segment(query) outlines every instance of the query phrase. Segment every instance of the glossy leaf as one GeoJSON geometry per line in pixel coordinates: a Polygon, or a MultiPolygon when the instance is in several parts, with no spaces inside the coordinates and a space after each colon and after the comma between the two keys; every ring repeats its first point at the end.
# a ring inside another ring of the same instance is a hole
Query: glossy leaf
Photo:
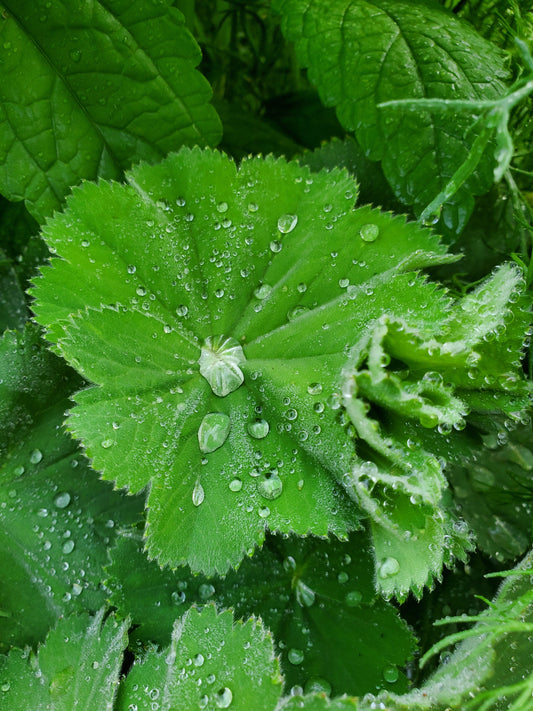
{"type": "Polygon", "coordinates": [[[156,160],[185,143],[216,143],[220,137],[220,125],[214,109],[208,104],[211,94],[209,85],[195,68],[200,60],[200,52],[181,15],[168,1],[125,3],[120,0],[64,3],[58,0],[45,3],[5,0],[0,7],[0,152],[2,159],[0,190],[11,200],[25,200],[29,210],[40,221],[60,208],[71,187],[83,180],[99,177],[118,178],[124,169],[140,159],[156,160]]]}
{"type": "MultiPolygon", "coordinates": [[[[502,52],[479,36],[472,28],[432,1],[363,0],[276,0],[274,7],[282,14],[284,35],[295,43],[297,53],[326,106],[335,106],[340,121],[346,130],[353,131],[369,159],[382,161],[383,171],[397,197],[406,204],[413,204],[418,213],[436,197],[467,158],[476,136],[475,130],[469,131],[478,114],[476,109],[458,114],[431,112],[425,109],[403,110],[397,107],[379,108],[380,103],[392,100],[426,98],[474,100],[498,98],[504,91],[505,67],[502,52]]],[[[476,171],[459,191],[444,213],[444,225],[459,232],[464,226],[473,207],[473,195],[482,194],[490,188],[493,178],[494,157],[488,150],[476,171]]]]}
{"type": "Polygon", "coordinates": [[[60,359],[46,351],[37,330],[32,326],[23,334],[6,333],[0,343],[0,562],[3,573],[0,591],[0,650],[43,641],[47,631],[61,615],[80,610],[97,610],[106,598],[100,584],[103,566],[107,560],[107,547],[114,541],[117,529],[138,519],[142,511],[142,500],[128,499],[112,491],[109,485],[99,481],[76,445],[62,429],[62,420],[69,396],[81,381],[60,359]]]}

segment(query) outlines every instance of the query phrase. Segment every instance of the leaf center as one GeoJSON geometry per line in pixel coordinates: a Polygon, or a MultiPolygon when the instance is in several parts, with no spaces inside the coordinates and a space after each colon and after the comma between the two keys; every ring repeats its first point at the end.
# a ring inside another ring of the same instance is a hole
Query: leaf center
{"type": "Polygon", "coordinates": [[[211,336],[206,338],[201,350],[199,361],[199,372],[208,382],[214,394],[220,397],[224,397],[238,388],[244,381],[244,376],[240,367],[246,359],[242,348],[234,338],[222,336],[211,336]]]}

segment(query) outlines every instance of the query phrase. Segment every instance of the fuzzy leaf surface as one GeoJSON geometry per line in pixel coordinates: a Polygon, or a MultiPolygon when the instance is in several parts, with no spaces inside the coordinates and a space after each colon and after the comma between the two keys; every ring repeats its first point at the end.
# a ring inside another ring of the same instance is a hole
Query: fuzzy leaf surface
{"type": "Polygon", "coordinates": [[[103,565],[107,562],[107,548],[114,541],[117,530],[136,521],[142,513],[142,501],[126,498],[112,491],[109,484],[100,482],[75,443],[63,430],[62,423],[69,396],[80,383],[79,377],[56,356],[47,351],[36,327],[28,327],[24,334],[6,333],[0,342],[0,543],[0,567],[3,571],[0,592],[0,652],[12,645],[22,647],[43,641],[47,631],[60,616],[81,610],[97,610],[106,599],[100,585],[103,565]]]}
{"type": "Polygon", "coordinates": [[[62,619],[50,633],[36,655],[13,650],[8,657],[0,657],[0,673],[4,682],[2,688],[2,701],[10,711],[25,711],[29,708],[39,711],[70,711],[78,706],[96,711],[112,711],[122,660],[122,655],[127,643],[127,621],[118,624],[111,615],[105,621],[103,608],[92,618],[85,614],[62,619]]]}
{"type": "Polygon", "coordinates": [[[220,137],[220,122],[209,101],[211,93],[208,83],[195,68],[200,60],[200,49],[184,23],[183,17],[168,0],[142,1],[132,4],[120,0],[35,3],[28,0],[7,0],[0,5],[0,152],[2,156],[0,190],[11,200],[25,200],[29,210],[40,221],[61,207],[65,196],[81,179],[118,178],[133,161],[156,160],[185,144],[195,143],[204,144],[216,143],[220,137]]]}
{"type": "Polygon", "coordinates": [[[140,165],[128,175],[129,186],[102,182],[75,190],[66,212],[48,223],[43,233],[52,251],[62,256],[43,269],[34,291],[37,317],[61,352],[94,386],[79,392],[68,422],[102,476],[135,493],[150,484],[146,534],[149,553],[163,563],[189,563],[194,571],[223,572],[264,539],[265,530],[344,537],[359,526],[359,510],[340,485],[353,457],[353,440],[340,421],[342,373],[350,347],[381,313],[416,313],[420,330],[443,318],[448,301],[436,287],[419,279],[411,270],[450,259],[430,232],[368,207],[352,209],[358,186],[345,171],[313,174],[297,164],[269,158],[243,160],[238,172],[233,162],[215,151],[185,148],[157,166],[140,165]],[[199,436],[205,416],[214,413],[231,425],[226,440],[208,451],[199,436]],[[219,373],[232,378],[230,391],[223,397],[215,393],[219,373]]]}
{"type": "Polygon", "coordinates": [[[246,711],[253,708],[259,711],[273,711],[281,694],[282,681],[270,634],[265,629],[260,620],[252,619],[234,624],[231,610],[218,614],[214,605],[209,605],[200,610],[191,607],[181,620],[175,621],[170,646],[160,652],[149,651],[144,658],[137,661],[120,688],[117,711],[126,711],[136,704],[139,709],[151,708],[150,702],[158,700],[160,709],[187,708],[203,708],[214,711],[219,708],[230,708],[236,711],[246,711]]]}
{"type": "MultiPolygon", "coordinates": [[[[431,0],[276,0],[273,7],[281,13],[284,35],[295,43],[297,53],[326,106],[335,106],[340,122],[347,130],[355,132],[357,139],[369,158],[382,161],[383,171],[397,197],[419,211],[433,200],[467,157],[475,136],[475,131],[467,131],[476,118],[474,111],[457,114],[441,113],[418,109],[411,111],[395,108],[378,108],[378,104],[390,100],[427,98],[476,100],[497,98],[504,90],[505,66],[502,52],[478,35],[473,29],[431,0]]],[[[494,158],[488,151],[476,171],[460,190],[444,215],[444,222],[450,228],[461,229],[473,208],[473,196],[487,191],[491,187],[494,158]]]]}

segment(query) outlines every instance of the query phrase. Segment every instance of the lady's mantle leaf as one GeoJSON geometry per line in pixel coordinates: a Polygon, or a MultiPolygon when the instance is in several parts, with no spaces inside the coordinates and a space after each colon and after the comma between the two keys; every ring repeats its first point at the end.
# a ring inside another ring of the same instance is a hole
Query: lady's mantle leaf
{"type": "Polygon", "coordinates": [[[104,610],[100,610],[92,619],[88,615],[74,616],[61,620],[55,629],[50,632],[44,644],[36,655],[12,651],[7,658],[0,657],[1,698],[3,707],[12,711],[26,711],[30,709],[52,709],[56,711],[70,711],[74,708],[78,708],[112,711],[122,660],[122,654],[127,642],[127,621],[118,624],[111,616],[104,621],[104,610]]]}
{"type": "MultiPolygon", "coordinates": [[[[283,29],[287,38],[295,41],[299,59],[308,69],[310,78],[317,87],[326,106],[335,106],[340,121],[345,128],[353,131],[369,158],[382,161],[383,172],[398,198],[419,211],[433,200],[467,157],[475,137],[475,131],[468,131],[476,117],[471,114],[453,115],[420,110],[406,111],[395,108],[378,108],[379,103],[400,99],[432,98],[473,100],[497,98],[504,92],[504,55],[474,31],[436,3],[428,0],[275,0],[274,5],[283,15],[283,29]]],[[[487,153],[476,171],[460,190],[444,215],[446,226],[457,230],[463,227],[473,207],[472,195],[485,193],[492,185],[494,158],[487,153]]]]}
{"type": "Polygon", "coordinates": [[[159,568],[155,561],[148,561],[135,540],[122,538],[112,552],[113,563],[108,569],[106,587],[112,591],[110,602],[125,616],[130,614],[135,628],[132,634],[144,644],[152,642],[167,646],[173,621],[192,604],[204,604],[208,599],[221,607],[233,609],[236,617],[246,619],[260,606],[262,620],[272,633],[280,655],[287,690],[296,685],[308,691],[322,689],[334,696],[342,692],[363,695],[386,687],[399,691],[408,687],[404,674],[400,671],[413,651],[413,638],[394,607],[377,596],[373,582],[373,561],[366,532],[351,535],[349,542],[338,542],[268,536],[263,548],[222,579],[193,576],[187,567],[172,571],[159,568]]]}
{"type": "Polygon", "coordinates": [[[218,615],[214,606],[210,605],[201,610],[191,607],[183,617],[175,622],[170,646],[161,652],[150,651],[143,660],[138,660],[121,686],[117,710],[124,711],[134,708],[153,708],[149,703],[158,701],[162,708],[197,709],[210,709],[229,708],[233,711],[273,711],[281,694],[282,682],[270,635],[259,620],[251,619],[245,623],[233,624],[232,614],[229,610],[218,615]]]}
{"type": "Polygon", "coordinates": [[[314,174],[299,165],[269,158],[244,160],[238,172],[230,159],[216,152],[185,149],[156,166],[139,166],[127,177],[131,185],[87,184],[70,198],[68,210],[48,223],[43,231],[51,249],[58,254],[35,288],[37,317],[68,361],[97,386],[81,391],[68,423],[103,476],[135,493],[150,484],[147,536],[149,551],[163,563],[189,563],[194,571],[223,572],[264,539],[264,530],[341,536],[360,525],[358,509],[338,484],[352,465],[354,448],[351,436],[339,421],[344,368],[351,349],[380,314],[413,314],[421,331],[444,319],[448,302],[437,289],[408,270],[448,259],[430,232],[370,208],[352,209],[357,187],[344,171],[314,174]]]}
{"type": "Polygon", "coordinates": [[[0,568],[2,572],[0,591],[0,649],[42,642],[48,629],[59,617],[81,609],[97,610],[106,599],[100,585],[102,568],[107,559],[107,550],[121,525],[130,524],[142,515],[142,502],[119,495],[97,478],[72,440],[63,430],[62,422],[70,393],[80,386],[80,378],[60,359],[46,349],[35,327],[28,327],[23,335],[8,333],[0,340],[0,512],[0,568]]]}
{"type": "Polygon", "coordinates": [[[216,143],[220,137],[220,124],[214,109],[208,104],[211,94],[210,86],[195,68],[201,57],[199,48],[184,23],[182,16],[168,0],[128,3],[117,0],[72,0],[68,4],[60,1],[4,0],[0,7],[0,152],[1,156],[0,189],[11,200],[25,200],[29,210],[40,220],[60,207],[71,186],[83,179],[100,177],[116,178],[136,160],[158,160],[167,153],[189,143],[216,143]]]}

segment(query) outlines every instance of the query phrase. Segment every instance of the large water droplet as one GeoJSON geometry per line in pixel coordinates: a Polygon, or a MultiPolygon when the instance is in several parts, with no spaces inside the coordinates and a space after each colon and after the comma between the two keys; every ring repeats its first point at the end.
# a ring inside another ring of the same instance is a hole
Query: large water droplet
{"type": "Polygon", "coordinates": [[[202,452],[207,453],[213,452],[222,446],[226,440],[230,430],[230,419],[225,413],[209,413],[204,416],[198,431],[198,437],[199,447],[202,452]]]}
{"type": "Polygon", "coordinates": [[[208,382],[214,394],[220,397],[224,397],[238,388],[244,381],[244,376],[240,367],[246,360],[242,348],[234,338],[221,336],[207,337],[201,350],[199,361],[199,369],[201,374],[208,382]]]}
{"type": "Polygon", "coordinates": [[[288,659],[290,663],[294,665],[298,665],[302,663],[304,659],[304,654],[302,650],[294,648],[290,648],[288,652],[288,659]]]}
{"type": "Polygon", "coordinates": [[[67,492],[61,492],[55,497],[54,502],[55,506],[60,509],[66,508],[69,504],[71,500],[71,495],[67,492]]]}
{"type": "Polygon", "coordinates": [[[205,493],[199,479],[197,479],[192,494],[192,501],[195,506],[200,506],[204,500],[205,496],[205,493]]]}
{"type": "Polygon", "coordinates": [[[262,439],[266,437],[270,429],[269,424],[265,419],[256,419],[256,420],[247,424],[247,429],[250,436],[256,439],[262,439]]]}
{"type": "Polygon", "coordinates": [[[400,569],[400,565],[397,559],[392,557],[387,557],[381,564],[379,568],[378,574],[380,578],[385,579],[393,576],[397,574],[400,569]]]}
{"type": "Polygon", "coordinates": [[[378,225],[370,223],[365,225],[361,226],[359,233],[362,240],[366,242],[372,242],[376,240],[379,235],[379,229],[378,225]]]}
{"type": "Polygon", "coordinates": [[[271,286],[267,284],[263,284],[261,285],[255,289],[254,293],[255,297],[261,300],[262,300],[268,297],[272,290],[271,286]]]}
{"type": "Polygon", "coordinates": [[[228,687],[224,687],[217,692],[215,696],[215,702],[218,708],[228,708],[232,702],[233,696],[232,691],[228,687]]]}
{"type": "Polygon", "coordinates": [[[345,602],[348,607],[355,607],[359,605],[362,599],[362,593],[356,590],[354,590],[347,593],[345,597],[345,602]]]}
{"type": "Polygon", "coordinates": [[[275,500],[281,495],[283,488],[283,484],[276,472],[267,472],[257,480],[257,489],[262,497],[269,500],[275,500]]]}
{"type": "Polygon", "coordinates": [[[298,221],[297,215],[291,214],[286,214],[279,217],[277,224],[278,230],[283,234],[287,234],[291,232],[295,227],[298,221]]]}
{"type": "Polygon", "coordinates": [[[42,461],[43,456],[42,452],[40,450],[36,449],[31,452],[31,453],[29,458],[31,463],[33,464],[37,464],[42,461]]]}
{"type": "Polygon", "coordinates": [[[304,690],[306,694],[317,693],[322,693],[327,695],[331,695],[332,688],[328,681],[322,678],[318,677],[311,677],[305,684],[304,690]]]}
{"type": "Polygon", "coordinates": [[[234,478],[229,484],[229,489],[234,492],[239,492],[242,488],[243,484],[242,480],[238,478],[234,478]]]}
{"type": "Polygon", "coordinates": [[[398,680],[399,676],[398,669],[394,666],[391,665],[384,668],[382,673],[385,681],[389,683],[394,683],[398,680]]]}
{"type": "Polygon", "coordinates": [[[69,55],[72,61],[76,62],[76,63],[80,61],[81,57],[81,51],[78,49],[74,48],[70,50],[69,55]]]}
{"type": "Polygon", "coordinates": [[[299,604],[303,607],[310,607],[314,604],[316,596],[315,592],[301,580],[299,580],[296,586],[296,597],[299,604]]]}

